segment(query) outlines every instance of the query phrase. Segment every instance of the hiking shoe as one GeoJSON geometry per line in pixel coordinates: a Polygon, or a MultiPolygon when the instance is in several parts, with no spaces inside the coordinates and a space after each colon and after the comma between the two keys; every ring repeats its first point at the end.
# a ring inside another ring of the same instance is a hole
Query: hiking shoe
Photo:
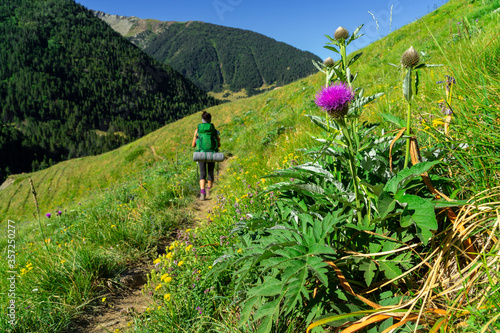
{"type": "Polygon", "coordinates": [[[203,201],[205,200],[205,194],[201,193],[200,196],[200,200],[203,201]]]}

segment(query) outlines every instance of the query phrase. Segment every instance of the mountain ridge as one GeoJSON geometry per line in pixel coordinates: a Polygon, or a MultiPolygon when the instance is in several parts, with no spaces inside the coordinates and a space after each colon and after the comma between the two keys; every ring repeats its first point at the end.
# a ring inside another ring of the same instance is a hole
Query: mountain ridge
{"type": "Polygon", "coordinates": [[[317,71],[312,64],[312,60],[321,61],[319,57],[308,51],[300,50],[290,45],[267,36],[248,30],[228,27],[200,21],[188,21],[184,22],[170,21],[163,21],[108,14],[100,11],[93,11],[95,15],[108,24],[116,31],[160,62],[169,64],[176,70],[184,75],[205,91],[216,92],[229,91],[234,92],[245,90],[249,96],[271,87],[284,85],[313,74],[317,71]]]}

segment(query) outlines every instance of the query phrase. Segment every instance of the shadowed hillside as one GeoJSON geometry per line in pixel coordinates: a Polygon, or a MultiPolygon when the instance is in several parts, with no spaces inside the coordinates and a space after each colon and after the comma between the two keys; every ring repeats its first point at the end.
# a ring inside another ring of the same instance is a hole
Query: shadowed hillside
{"type": "Polygon", "coordinates": [[[167,123],[217,103],[214,99],[209,97],[192,83],[167,65],[162,65],[129,43],[82,6],[71,0],[35,1],[13,0],[0,3],[0,127],[0,181],[8,174],[39,170],[62,160],[103,153],[135,140],[167,123]]]}

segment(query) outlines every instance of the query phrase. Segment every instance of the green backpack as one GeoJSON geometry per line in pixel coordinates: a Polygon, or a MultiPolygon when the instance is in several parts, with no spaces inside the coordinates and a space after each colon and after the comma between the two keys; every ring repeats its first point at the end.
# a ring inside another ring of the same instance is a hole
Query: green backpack
{"type": "Polygon", "coordinates": [[[196,152],[218,152],[217,136],[217,132],[214,125],[211,123],[202,123],[198,125],[198,138],[196,142],[196,152]]]}

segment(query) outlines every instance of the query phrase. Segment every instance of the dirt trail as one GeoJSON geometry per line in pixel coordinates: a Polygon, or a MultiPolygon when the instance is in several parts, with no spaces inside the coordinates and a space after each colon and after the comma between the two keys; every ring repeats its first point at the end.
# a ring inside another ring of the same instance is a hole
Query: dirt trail
{"type": "MultiPolygon", "coordinates": [[[[87,313],[81,317],[75,325],[77,327],[72,327],[66,332],[89,333],[120,332],[125,332],[129,329],[133,330],[133,325],[129,326],[133,320],[133,316],[144,312],[149,308],[154,307],[153,300],[149,295],[144,295],[142,289],[147,280],[147,275],[153,267],[152,260],[138,264],[123,273],[120,279],[120,285],[116,285],[111,282],[108,283],[110,291],[105,297],[105,303],[99,298],[100,305],[91,313],[87,313]]],[[[204,219],[206,219],[208,212],[215,204],[215,195],[211,194],[209,198],[203,201],[197,200],[190,206],[186,208],[194,213],[193,225],[188,227],[195,227],[204,219]]],[[[226,171],[229,159],[219,164],[219,177],[215,175],[217,185],[219,178],[226,171]]],[[[159,253],[164,250],[175,237],[172,237],[163,244],[158,246],[159,253]]]]}

